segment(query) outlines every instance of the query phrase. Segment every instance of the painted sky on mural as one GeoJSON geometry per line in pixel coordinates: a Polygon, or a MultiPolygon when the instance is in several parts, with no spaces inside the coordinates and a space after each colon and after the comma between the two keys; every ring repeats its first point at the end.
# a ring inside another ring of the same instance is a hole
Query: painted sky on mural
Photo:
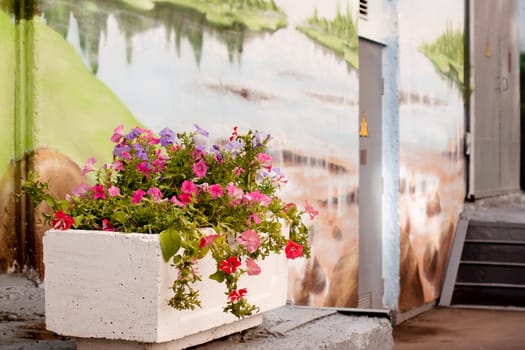
{"type": "MultiPolygon", "coordinates": [[[[356,110],[356,101],[350,98],[357,95],[357,77],[355,72],[348,72],[347,63],[313,42],[294,28],[296,24],[312,15],[315,6],[320,16],[334,16],[338,2],[308,1],[308,4],[295,0],[275,2],[287,12],[289,23],[288,27],[271,34],[253,35],[245,40],[240,63],[228,63],[228,50],[210,33],[204,33],[201,63],[196,63],[190,44],[183,41],[179,55],[167,37],[165,29],[160,27],[141,32],[133,36],[131,65],[126,61],[126,40],[114,17],[109,17],[107,31],[100,43],[98,60],[99,66],[97,76],[109,86],[131,110],[140,121],[155,130],[168,126],[178,129],[190,129],[194,121],[221,134],[227,133],[233,125],[247,126],[255,124],[262,129],[279,133],[276,137],[291,146],[305,144],[305,138],[315,134],[309,141],[314,148],[344,147],[347,141],[342,129],[349,130],[345,123],[351,123],[349,105],[356,110]],[[261,94],[263,98],[257,103],[241,100],[239,96],[219,94],[215,88],[222,84],[249,89],[261,94]],[[311,96],[327,96],[342,99],[343,103],[320,103],[311,96]],[[319,135],[326,143],[320,142],[319,135]]],[[[67,38],[80,51],[78,27],[72,17],[67,38]]]]}
{"type": "Polygon", "coordinates": [[[443,33],[448,25],[454,28],[462,28],[463,22],[462,12],[455,16],[451,15],[451,10],[459,7],[456,0],[446,0],[435,4],[429,12],[429,3],[418,1],[401,1],[399,7],[402,15],[399,23],[400,37],[400,60],[401,68],[400,90],[409,93],[416,93],[422,96],[429,96],[432,100],[439,101],[438,105],[430,107],[423,104],[402,104],[403,127],[401,131],[401,141],[415,144],[435,150],[447,150],[452,138],[458,138],[461,133],[462,125],[458,130],[458,117],[462,116],[463,106],[462,98],[459,92],[449,87],[451,83],[444,79],[436,79],[436,70],[430,60],[417,50],[418,46],[423,42],[431,43],[443,33]],[[432,13],[432,16],[420,16],[424,13],[432,13]],[[425,118],[420,118],[421,114],[425,114],[425,118]]]}

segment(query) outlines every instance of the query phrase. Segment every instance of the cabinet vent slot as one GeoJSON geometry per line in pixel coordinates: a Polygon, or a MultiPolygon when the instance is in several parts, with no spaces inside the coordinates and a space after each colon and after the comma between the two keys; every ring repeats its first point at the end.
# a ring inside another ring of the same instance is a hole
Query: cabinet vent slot
{"type": "Polygon", "coordinates": [[[359,14],[362,19],[368,19],[368,0],[359,0],[359,14]]]}

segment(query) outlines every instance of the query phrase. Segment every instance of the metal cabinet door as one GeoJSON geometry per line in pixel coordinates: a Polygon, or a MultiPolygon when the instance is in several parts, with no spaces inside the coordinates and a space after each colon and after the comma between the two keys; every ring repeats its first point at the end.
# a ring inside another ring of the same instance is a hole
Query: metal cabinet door
{"type": "Polygon", "coordinates": [[[383,46],[365,39],[359,40],[359,121],[360,139],[359,143],[360,153],[358,203],[359,205],[359,307],[368,308],[382,308],[383,285],[382,276],[382,192],[383,185],[382,178],[382,81],[382,52],[383,46]]]}
{"type": "Polygon", "coordinates": [[[472,152],[469,165],[469,197],[477,198],[494,195],[519,189],[519,129],[519,42],[517,37],[518,23],[518,0],[476,0],[471,2],[471,27],[472,43],[471,47],[473,86],[473,92],[471,96],[471,111],[470,120],[472,136],[472,152]]]}

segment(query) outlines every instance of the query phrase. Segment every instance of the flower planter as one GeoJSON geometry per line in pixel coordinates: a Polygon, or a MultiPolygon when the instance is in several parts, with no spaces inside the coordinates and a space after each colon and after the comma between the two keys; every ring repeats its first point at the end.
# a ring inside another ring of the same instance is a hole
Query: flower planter
{"type": "Polygon", "coordinates": [[[178,312],[166,303],[172,295],[171,285],[178,275],[175,269],[163,261],[158,235],[74,230],[59,231],[50,229],[44,236],[46,328],[61,335],[83,338],[100,338],[118,341],[129,341],[141,343],[158,343],[178,341],[179,347],[195,345],[258,325],[262,320],[261,312],[282,306],[286,301],[287,275],[286,260],[285,256],[271,256],[260,262],[261,274],[256,276],[243,276],[238,287],[247,288],[249,302],[260,307],[260,312],[254,316],[240,320],[222,310],[226,300],[225,285],[206,278],[216,270],[215,260],[208,256],[199,262],[198,267],[204,279],[197,284],[203,308],[178,312]]]}

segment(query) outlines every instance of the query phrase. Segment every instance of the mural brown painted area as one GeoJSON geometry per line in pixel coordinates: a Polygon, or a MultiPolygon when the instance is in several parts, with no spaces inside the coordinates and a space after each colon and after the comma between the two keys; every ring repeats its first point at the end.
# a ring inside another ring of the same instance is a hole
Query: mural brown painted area
{"type": "MultiPolygon", "coordinates": [[[[17,237],[14,229],[15,225],[15,187],[14,183],[15,175],[15,166],[11,166],[4,178],[0,183],[0,210],[5,214],[0,216],[0,267],[3,272],[13,268],[17,255],[24,254],[28,257],[27,264],[37,270],[41,279],[44,275],[42,240],[43,234],[49,228],[44,222],[42,213],[51,214],[51,210],[44,202],[34,211],[27,209],[31,216],[27,221],[27,236],[23,245],[17,242],[17,237]],[[26,247],[26,252],[17,252],[17,248],[26,247]]],[[[56,150],[41,148],[27,155],[17,166],[24,168],[29,167],[38,173],[41,180],[48,181],[51,192],[58,198],[63,198],[83,181],[80,171],[80,167],[74,162],[56,150]]]]}
{"type": "Polygon", "coordinates": [[[439,297],[441,287],[458,216],[461,211],[464,195],[464,179],[462,159],[456,159],[448,154],[424,152],[420,154],[412,154],[403,158],[402,163],[406,168],[405,176],[401,176],[400,191],[400,240],[401,244],[400,275],[400,294],[399,307],[400,311],[405,311],[436,299],[439,297]]]}
{"type": "Polygon", "coordinates": [[[307,156],[303,156],[290,152],[282,152],[289,155],[285,157],[284,166],[287,170],[287,176],[289,180],[286,191],[287,198],[300,203],[307,200],[319,210],[319,215],[313,223],[311,239],[312,251],[312,257],[309,261],[299,260],[291,263],[289,278],[289,299],[299,305],[353,307],[357,306],[358,246],[358,227],[357,223],[358,213],[355,201],[356,172],[355,167],[336,160],[328,160],[307,156]],[[332,186],[338,183],[342,186],[332,186]]]}

